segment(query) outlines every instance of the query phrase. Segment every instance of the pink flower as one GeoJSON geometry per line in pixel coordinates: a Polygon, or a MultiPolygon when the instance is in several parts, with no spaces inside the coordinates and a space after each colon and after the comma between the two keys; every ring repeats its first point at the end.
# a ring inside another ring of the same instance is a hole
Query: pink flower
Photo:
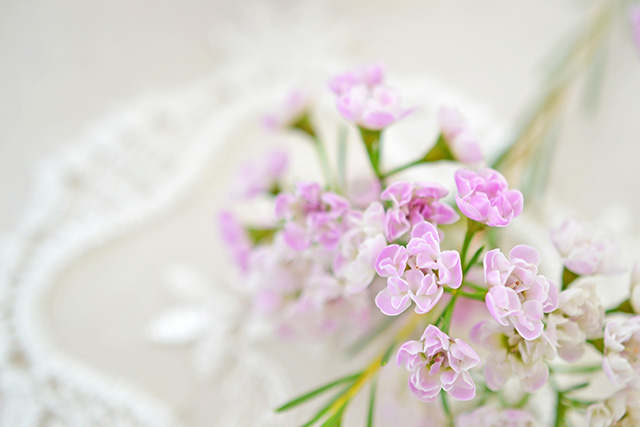
{"type": "Polygon", "coordinates": [[[248,272],[249,260],[252,248],[252,244],[249,236],[246,231],[231,212],[224,211],[219,214],[218,219],[219,228],[223,242],[226,244],[235,262],[243,273],[248,272]]]}
{"type": "Polygon", "coordinates": [[[459,339],[452,340],[449,336],[433,325],[428,325],[419,341],[407,341],[399,349],[397,355],[397,365],[403,365],[411,373],[409,380],[409,388],[420,400],[428,402],[436,399],[442,389],[456,399],[465,401],[472,399],[476,394],[475,384],[469,372],[470,369],[480,365],[479,355],[466,343],[459,339]]]}
{"type": "Polygon", "coordinates": [[[477,137],[471,130],[468,124],[457,109],[448,107],[442,107],[439,112],[439,118],[441,131],[454,158],[459,161],[470,166],[476,166],[480,165],[484,162],[484,158],[477,137]]]}
{"type": "Polygon", "coordinates": [[[458,206],[464,215],[473,220],[494,227],[506,227],[512,219],[520,215],[523,207],[523,197],[521,191],[508,189],[508,184],[503,175],[492,169],[483,169],[477,172],[465,169],[460,169],[455,172],[455,180],[457,188],[456,201],[458,206]]]}
{"type": "Polygon", "coordinates": [[[402,106],[399,93],[394,89],[383,84],[384,73],[380,64],[368,67],[360,68],[337,76],[330,80],[329,85],[332,90],[337,96],[336,104],[339,112],[347,120],[353,122],[362,128],[372,130],[380,130],[405,117],[411,113],[413,109],[402,106]]]}
{"type": "Polygon", "coordinates": [[[610,239],[596,237],[594,232],[583,222],[573,219],[567,219],[559,227],[551,229],[551,239],[554,245],[563,258],[563,264],[569,270],[579,275],[592,275],[596,274],[607,275],[613,275],[623,273],[626,268],[620,257],[617,245],[610,239]]]}
{"type": "Polygon", "coordinates": [[[520,245],[512,248],[508,260],[498,248],[486,253],[483,261],[485,280],[489,288],[485,298],[488,310],[496,321],[504,326],[513,325],[521,336],[528,340],[534,340],[540,336],[544,327],[542,320],[544,314],[555,310],[558,305],[558,292],[556,286],[543,276],[537,275],[540,258],[538,253],[534,248],[524,245],[520,245]]]}
{"type": "Polygon", "coordinates": [[[421,314],[430,311],[440,300],[444,292],[443,285],[455,289],[461,286],[462,280],[462,271],[459,253],[455,251],[441,251],[439,233],[433,225],[425,221],[417,224],[412,230],[411,239],[406,247],[395,244],[390,245],[381,251],[376,262],[376,270],[379,275],[387,278],[387,287],[378,293],[375,299],[376,304],[385,315],[394,316],[404,312],[414,302],[416,306],[414,311],[421,314]]]}
{"type": "Polygon", "coordinates": [[[636,5],[631,10],[630,15],[632,26],[634,41],[639,52],[640,52],[640,6],[636,5]]]}
{"type": "Polygon", "coordinates": [[[349,203],[342,197],[334,193],[323,191],[318,183],[301,182],[297,185],[295,194],[278,194],[275,201],[275,214],[277,219],[285,220],[283,238],[292,249],[301,250],[307,249],[314,242],[320,243],[326,250],[335,250],[342,235],[346,231],[346,226],[343,220],[349,209],[349,203]]]}
{"type": "Polygon", "coordinates": [[[428,221],[435,224],[450,224],[455,222],[460,218],[452,207],[439,201],[448,194],[448,190],[439,184],[432,182],[420,182],[416,184],[402,181],[391,184],[381,194],[381,200],[391,202],[393,206],[386,212],[385,231],[389,241],[394,241],[409,231],[411,227],[422,221],[428,221]]]}
{"type": "Polygon", "coordinates": [[[254,309],[262,329],[266,326],[275,328],[283,337],[315,337],[333,333],[346,325],[351,330],[369,328],[372,310],[371,297],[365,293],[345,295],[342,282],[332,273],[332,257],[321,245],[314,245],[303,251],[292,249],[279,232],[269,244],[256,247],[251,255],[249,274],[246,281],[242,283],[242,288],[254,297],[254,309]]]}
{"type": "Polygon", "coordinates": [[[536,391],[545,385],[549,374],[549,370],[545,360],[553,360],[557,355],[555,346],[549,337],[544,332],[537,338],[533,340],[526,340],[511,327],[502,326],[490,321],[483,321],[474,326],[471,332],[472,341],[481,344],[486,348],[487,352],[484,362],[486,385],[493,391],[501,390],[512,375],[520,379],[522,389],[529,393],[536,391]]]}
{"type": "Polygon", "coordinates": [[[273,191],[278,188],[278,183],[286,171],[288,164],[288,155],[283,151],[275,150],[268,153],[259,161],[253,161],[245,163],[240,169],[235,180],[233,192],[243,198],[251,198],[263,193],[273,191]]]}
{"type": "Polygon", "coordinates": [[[305,114],[309,106],[310,100],[310,96],[308,92],[301,90],[294,90],[289,93],[277,110],[275,110],[269,114],[264,116],[263,120],[264,126],[268,129],[273,130],[285,128],[292,126],[305,114]]]}
{"type": "Polygon", "coordinates": [[[384,78],[384,66],[378,63],[366,66],[362,66],[335,76],[329,80],[329,87],[336,95],[340,95],[348,91],[355,86],[359,85],[363,85],[371,88],[381,84],[384,78]]]}
{"type": "Polygon", "coordinates": [[[640,385],[640,316],[634,316],[623,321],[611,321],[606,325],[604,335],[605,353],[605,357],[603,361],[603,369],[605,373],[612,382],[617,385],[631,385],[636,387],[640,385]]]}
{"type": "Polygon", "coordinates": [[[486,405],[478,408],[468,413],[462,414],[456,417],[456,427],[465,427],[469,426],[480,427],[535,427],[535,420],[531,413],[523,410],[515,409],[498,409],[493,406],[486,405]]]}

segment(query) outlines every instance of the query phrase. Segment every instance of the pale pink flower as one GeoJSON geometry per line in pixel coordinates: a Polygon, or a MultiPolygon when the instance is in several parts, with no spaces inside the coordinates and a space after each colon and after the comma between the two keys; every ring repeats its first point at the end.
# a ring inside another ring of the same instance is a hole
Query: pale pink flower
{"type": "Polygon", "coordinates": [[[496,321],[504,326],[513,325],[521,336],[528,340],[533,340],[541,336],[544,326],[542,320],[544,313],[548,313],[556,309],[558,304],[558,292],[556,286],[543,276],[537,274],[540,257],[538,252],[532,247],[525,245],[520,245],[511,249],[508,260],[498,248],[486,253],[483,261],[485,277],[485,281],[489,288],[485,298],[488,310],[496,321]]]}
{"type": "Polygon", "coordinates": [[[580,358],[584,352],[585,344],[587,339],[593,339],[601,337],[603,332],[605,312],[600,300],[595,291],[596,283],[586,280],[581,280],[573,283],[570,288],[560,293],[558,309],[549,316],[547,324],[548,334],[557,345],[559,356],[569,362],[573,362],[580,358]]]}
{"type": "Polygon", "coordinates": [[[466,427],[470,426],[479,427],[535,427],[535,420],[531,413],[524,410],[514,409],[499,409],[494,406],[486,405],[478,408],[470,412],[458,415],[455,421],[456,427],[466,427]]]}
{"type": "Polygon", "coordinates": [[[277,219],[285,221],[283,238],[291,248],[298,250],[305,250],[314,242],[318,243],[328,250],[334,250],[338,245],[340,239],[347,227],[343,219],[349,210],[349,204],[347,200],[337,194],[322,190],[319,184],[308,182],[298,182],[295,194],[282,193],[277,196],[275,202],[275,214],[277,219]]]}
{"type": "Polygon", "coordinates": [[[604,335],[605,353],[605,357],[603,361],[603,369],[608,378],[616,385],[630,385],[636,387],[640,386],[640,316],[634,316],[621,321],[611,321],[606,325],[604,335]]]}
{"type": "Polygon", "coordinates": [[[454,158],[462,163],[472,166],[479,166],[484,162],[484,158],[477,137],[471,130],[467,122],[457,109],[448,107],[442,107],[439,112],[439,119],[441,131],[454,158]]]}
{"type": "Polygon", "coordinates": [[[379,275],[387,278],[387,287],[378,293],[375,299],[376,304],[384,314],[394,316],[404,312],[414,301],[416,313],[425,313],[429,311],[436,305],[443,295],[445,285],[454,289],[460,287],[462,280],[462,271],[459,253],[455,251],[440,251],[440,239],[438,231],[433,225],[427,222],[422,222],[413,227],[411,239],[406,247],[395,244],[390,245],[381,251],[376,262],[376,270],[379,275]]]}
{"type": "Polygon", "coordinates": [[[330,79],[328,83],[330,88],[337,96],[347,92],[355,86],[362,85],[372,88],[382,83],[384,79],[384,67],[382,64],[379,63],[370,65],[358,67],[335,76],[330,79]]]}
{"type": "Polygon", "coordinates": [[[338,277],[345,281],[345,288],[348,293],[357,293],[365,289],[372,281],[376,275],[375,264],[380,252],[388,245],[384,235],[384,223],[385,213],[384,208],[380,202],[372,202],[365,211],[350,211],[346,217],[347,229],[341,238],[336,256],[334,260],[334,271],[338,277]]]}
{"type": "Polygon", "coordinates": [[[393,88],[382,85],[378,85],[372,88],[361,84],[353,87],[346,92],[338,96],[336,103],[337,108],[341,115],[347,120],[356,124],[363,129],[374,130],[381,130],[411,114],[413,108],[402,105],[400,96],[398,91],[393,88]]]}
{"type": "Polygon", "coordinates": [[[380,130],[405,117],[414,110],[402,105],[399,93],[394,89],[383,84],[384,71],[381,65],[377,64],[372,66],[358,68],[336,76],[329,81],[329,85],[333,92],[337,95],[336,106],[341,115],[346,119],[365,129],[374,130],[380,130]]]}
{"type": "Polygon", "coordinates": [[[460,218],[453,208],[440,200],[448,194],[448,190],[439,184],[429,181],[414,183],[403,181],[391,184],[383,191],[380,197],[382,201],[390,201],[393,205],[387,210],[385,222],[386,235],[389,241],[394,241],[409,231],[415,225],[423,221],[428,221],[436,225],[441,224],[452,224],[460,218]]]}
{"type": "Polygon", "coordinates": [[[420,400],[428,402],[437,398],[441,390],[445,391],[455,399],[466,401],[474,398],[476,393],[475,384],[468,370],[480,365],[479,355],[465,342],[457,338],[452,340],[449,336],[433,325],[428,325],[419,341],[407,341],[399,349],[397,355],[397,364],[405,367],[411,374],[409,378],[409,388],[420,400]]]}
{"type": "Polygon", "coordinates": [[[259,161],[250,161],[241,166],[233,185],[233,194],[242,198],[251,198],[263,193],[266,193],[277,189],[280,181],[287,170],[288,162],[288,155],[283,151],[275,150],[268,153],[259,161]]]}
{"type": "Polygon", "coordinates": [[[477,172],[466,169],[458,169],[454,175],[457,188],[456,201],[458,206],[464,215],[473,220],[494,227],[505,227],[516,217],[521,214],[523,206],[523,197],[521,191],[509,189],[508,184],[503,175],[492,169],[483,169],[477,172]]]}
{"type": "Polygon", "coordinates": [[[306,91],[298,89],[291,91],[278,108],[263,117],[263,123],[265,127],[271,130],[286,128],[292,126],[302,118],[308,110],[311,99],[310,94],[306,91]]]}
{"type": "Polygon", "coordinates": [[[471,340],[482,345],[488,350],[484,361],[486,385],[494,392],[502,389],[509,378],[514,375],[519,379],[523,390],[529,393],[536,391],[545,385],[548,378],[549,370],[545,360],[553,360],[557,355],[555,346],[544,331],[538,338],[531,340],[526,340],[511,327],[502,326],[490,321],[483,321],[474,326],[471,332],[471,340]]]}
{"type": "Polygon", "coordinates": [[[270,244],[257,247],[251,254],[249,276],[243,287],[254,297],[253,306],[255,314],[259,315],[262,327],[273,327],[281,336],[290,338],[323,336],[337,331],[347,326],[351,329],[364,329],[369,326],[372,305],[368,294],[362,293],[355,295],[345,295],[341,281],[331,272],[332,254],[319,245],[315,245],[303,251],[293,249],[285,242],[282,233],[278,233],[270,244]]]}
{"type": "Polygon", "coordinates": [[[579,275],[612,275],[619,274],[625,271],[625,266],[620,257],[618,248],[614,241],[608,238],[596,237],[594,232],[583,222],[575,219],[569,218],[558,227],[551,229],[551,240],[563,259],[564,266],[569,270],[579,275]]]}
{"type": "Polygon", "coordinates": [[[630,15],[632,26],[633,36],[636,47],[640,53],[640,5],[635,5],[631,10],[630,15]]]}
{"type": "Polygon", "coordinates": [[[249,260],[252,248],[252,242],[246,230],[232,213],[227,211],[223,211],[218,216],[218,224],[221,236],[223,241],[226,245],[235,262],[243,273],[247,273],[249,266],[249,260]]]}

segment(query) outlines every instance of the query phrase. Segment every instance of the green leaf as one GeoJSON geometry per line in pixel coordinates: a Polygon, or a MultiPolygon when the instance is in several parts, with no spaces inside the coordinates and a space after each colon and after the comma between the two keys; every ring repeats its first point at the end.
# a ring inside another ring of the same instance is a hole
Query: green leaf
{"type": "Polygon", "coordinates": [[[381,359],[381,366],[385,366],[387,364],[391,354],[395,346],[395,341],[393,341],[389,346],[383,355],[381,359]]]}
{"type": "Polygon", "coordinates": [[[375,328],[370,331],[357,341],[349,347],[347,349],[347,354],[350,356],[354,356],[357,354],[378,337],[388,328],[395,323],[396,318],[392,317],[385,316],[375,328]]]}
{"type": "Polygon", "coordinates": [[[376,396],[377,386],[377,378],[374,378],[371,384],[371,388],[369,402],[367,421],[367,427],[373,427],[374,423],[374,413],[376,396]]]}
{"type": "Polygon", "coordinates": [[[482,253],[485,248],[485,244],[476,251],[464,269],[463,274],[467,275],[466,274],[470,269],[478,260],[482,253]]]}
{"type": "Polygon", "coordinates": [[[331,399],[327,402],[325,406],[318,411],[310,420],[300,427],[310,427],[323,417],[329,410],[333,404],[350,390],[351,384],[345,387],[331,399]]]}
{"type": "Polygon", "coordinates": [[[353,382],[361,375],[361,371],[357,373],[340,378],[318,388],[311,391],[288,402],[283,405],[275,410],[277,412],[282,412],[297,406],[318,395],[333,388],[338,385],[348,382],[353,382]]]}

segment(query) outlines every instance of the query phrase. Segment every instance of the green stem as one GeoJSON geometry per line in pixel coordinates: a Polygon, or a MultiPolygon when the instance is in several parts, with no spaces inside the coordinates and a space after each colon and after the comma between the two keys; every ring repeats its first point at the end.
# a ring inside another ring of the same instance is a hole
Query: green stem
{"type": "Polygon", "coordinates": [[[453,156],[443,135],[440,134],[436,143],[432,149],[419,159],[413,161],[395,168],[383,174],[383,179],[391,176],[410,168],[421,164],[443,160],[455,160],[454,156],[453,156]]]}
{"type": "Polygon", "coordinates": [[[450,327],[455,304],[458,297],[460,293],[457,289],[451,291],[452,297],[445,309],[442,315],[441,320],[442,325],[440,329],[446,334],[448,334],[450,327]]]}
{"type": "Polygon", "coordinates": [[[462,267],[464,268],[466,264],[466,258],[471,241],[476,232],[480,231],[484,228],[484,224],[479,223],[468,218],[467,229],[464,240],[460,254],[461,262],[462,267]]]}
{"type": "Polygon", "coordinates": [[[461,297],[480,301],[485,301],[485,293],[480,294],[478,293],[470,293],[462,291],[450,289],[451,288],[444,288],[444,291],[450,293],[455,294],[461,297]]]}
{"type": "Polygon", "coordinates": [[[445,390],[441,390],[440,394],[443,410],[446,415],[447,419],[447,425],[452,426],[453,424],[453,416],[450,409],[446,396],[446,392],[443,391],[445,390]]]}
{"type": "Polygon", "coordinates": [[[402,165],[391,170],[383,174],[382,177],[385,179],[391,176],[410,168],[424,163],[424,161],[421,157],[421,159],[416,160],[406,164],[402,165]]]}
{"type": "Polygon", "coordinates": [[[601,365],[596,365],[594,366],[584,366],[580,367],[566,366],[561,366],[557,367],[549,366],[549,368],[553,373],[566,374],[576,374],[597,372],[603,369],[601,365]]]}
{"type": "Polygon", "coordinates": [[[303,114],[296,122],[291,125],[292,128],[300,130],[310,136],[315,146],[320,164],[324,177],[326,186],[332,190],[334,184],[328,156],[324,145],[318,136],[312,124],[308,114],[303,114]]]}
{"type": "Polygon", "coordinates": [[[464,281],[462,285],[465,286],[469,287],[477,291],[485,293],[487,292],[487,288],[483,286],[468,282],[464,281]]]}
{"type": "Polygon", "coordinates": [[[333,177],[330,166],[328,155],[325,146],[319,138],[315,138],[314,142],[317,152],[319,161],[321,166],[325,181],[326,185],[329,189],[334,189],[334,182],[333,177]]]}
{"type": "Polygon", "coordinates": [[[563,393],[557,391],[557,400],[554,427],[561,427],[565,425],[564,419],[564,415],[567,409],[563,402],[563,393]]]}
{"type": "Polygon", "coordinates": [[[362,128],[359,128],[361,136],[374,172],[377,178],[381,181],[385,178],[384,177],[380,170],[381,141],[381,131],[370,130],[362,128]]]}

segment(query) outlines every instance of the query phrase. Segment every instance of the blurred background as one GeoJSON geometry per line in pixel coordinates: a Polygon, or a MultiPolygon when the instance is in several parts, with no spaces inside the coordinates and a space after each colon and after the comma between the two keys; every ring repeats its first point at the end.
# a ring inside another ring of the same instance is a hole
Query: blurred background
{"type": "MultiPolygon", "coordinates": [[[[408,0],[290,1],[115,0],[108,2],[67,0],[35,1],[1,0],[0,13],[0,237],[11,234],[22,217],[33,186],[33,176],[52,156],[82,142],[86,131],[107,116],[146,96],[177,92],[211,76],[242,55],[244,62],[258,71],[273,50],[284,51],[300,31],[308,33],[310,59],[322,54],[350,65],[383,60],[390,75],[428,75],[488,108],[499,120],[517,125],[545,91],[545,77],[553,63],[553,52],[561,51],[595,2],[571,0],[412,1],[408,0]]],[[[159,275],[153,271],[177,253],[182,262],[196,258],[205,265],[208,254],[198,252],[198,241],[182,243],[180,225],[192,218],[205,222],[209,211],[197,216],[185,216],[163,224],[164,230],[93,253],[64,275],[45,308],[57,348],[128,381],[179,408],[186,423],[207,425],[206,401],[196,411],[187,408],[206,387],[188,376],[188,357],[130,344],[142,338],[145,323],[153,312],[170,304],[169,296],[157,294],[159,275]],[[138,313],[131,319],[108,320],[118,307],[138,313]],[[109,345],[99,343],[105,336],[90,330],[108,331],[109,345]],[[171,239],[173,252],[161,248],[171,239]]],[[[606,41],[607,49],[596,72],[578,74],[579,85],[593,90],[569,90],[562,126],[558,128],[556,152],[548,177],[552,196],[589,220],[608,218],[610,228],[637,238],[640,227],[635,215],[640,209],[639,171],[640,129],[637,104],[640,93],[640,53],[634,45],[630,23],[622,9],[606,41]],[[585,98],[597,96],[597,105],[585,98]]]]}

